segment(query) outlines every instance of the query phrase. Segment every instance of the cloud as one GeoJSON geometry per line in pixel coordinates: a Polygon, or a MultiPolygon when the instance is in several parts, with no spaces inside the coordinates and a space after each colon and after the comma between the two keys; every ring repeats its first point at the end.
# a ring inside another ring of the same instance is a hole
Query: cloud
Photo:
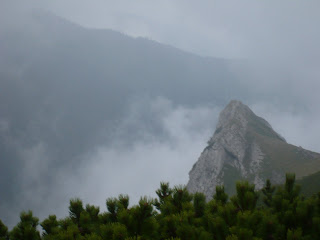
{"type": "MultiPolygon", "coordinates": [[[[101,145],[81,157],[87,160],[79,166],[75,165],[73,172],[66,172],[62,168],[58,174],[53,198],[56,202],[56,196],[60,196],[59,205],[55,205],[59,214],[66,214],[67,205],[70,198],[79,197],[87,203],[98,205],[104,212],[106,198],[117,196],[122,193],[127,194],[131,197],[131,204],[136,204],[140,197],[145,195],[155,197],[155,191],[159,186],[160,181],[168,181],[171,185],[186,184],[188,180],[188,173],[206,145],[206,141],[210,138],[213,133],[221,110],[219,107],[201,106],[192,107],[176,105],[166,98],[155,98],[148,101],[139,101],[133,102],[127,116],[118,126],[119,131],[125,131],[132,126],[138,126],[137,121],[140,121],[146,110],[153,114],[154,120],[158,122],[166,133],[165,138],[147,128],[138,130],[142,132],[137,139],[129,146],[123,138],[124,134],[119,133],[111,145],[101,145]]],[[[294,104],[285,111],[266,102],[259,102],[250,106],[256,114],[268,120],[277,132],[283,135],[288,142],[315,151],[320,151],[320,145],[316,140],[320,129],[318,125],[320,114],[313,111],[297,112],[294,104]]]]}
{"type": "Polygon", "coordinates": [[[109,197],[117,197],[120,193],[129,194],[132,204],[137,203],[140,197],[145,195],[155,197],[155,192],[161,181],[168,181],[173,186],[179,184],[186,184],[188,180],[188,173],[206,145],[206,141],[211,137],[215,127],[220,108],[207,106],[196,106],[192,107],[175,104],[166,98],[158,97],[147,99],[143,98],[132,102],[128,112],[117,126],[118,133],[114,135],[112,144],[103,144],[78,157],[79,161],[73,161],[72,166],[55,168],[50,156],[47,151],[48,147],[41,142],[31,147],[21,150],[25,163],[22,174],[23,178],[23,191],[18,194],[20,199],[24,199],[14,209],[10,209],[11,217],[7,219],[10,228],[18,221],[18,213],[23,210],[31,209],[42,220],[50,214],[55,214],[59,217],[67,216],[69,199],[79,197],[86,203],[98,205],[102,211],[106,211],[105,200],[109,197]],[[138,127],[140,132],[130,145],[124,138],[132,127],[138,127]],[[161,131],[153,129],[149,126],[161,126],[161,131]],[[148,125],[147,121],[156,122],[147,127],[142,127],[148,125]],[[148,112],[153,116],[147,118],[148,112]],[[157,134],[161,132],[165,134],[157,134]]]}
{"type": "MultiPolygon", "coordinates": [[[[108,146],[100,146],[90,153],[83,157],[87,159],[83,165],[79,166],[75,166],[77,174],[69,176],[62,171],[61,176],[68,176],[67,180],[62,178],[64,183],[63,188],[66,193],[71,197],[79,196],[88,202],[104,206],[106,198],[116,196],[121,193],[129,194],[133,203],[136,203],[142,195],[153,196],[161,181],[169,181],[172,185],[181,184],[186,184],[188,180],[188,172],[199,156],[205,146],[207,141],[213,132],[218,115],[219,109],[212,109],[208,107],[195,107],[175,106],[169,100],[162,98],[157,98],[142,106],[149,105],[150,112],[157,114],[154,117],[159,121],[168,137],[164,141],[163,137],[155,136],[146,129],[140,131],[145,131],[140,136],[144,136],[134,142],[130,145],[124,144],[122,138],[114,139],[113,144],[108,146]]],[[[123,131],[129,125],[128,121],[135,122],[137,118],[141,117],[141,105],[134,103],[129,114],[119,126],[119,131],[123,131]]]]}
{"type": "MultiPolygon", "coordinates": [[[[23,192],[19,193],[20,199],[25,199],[14,209],[9,209],[14,215],[9,221],[18,222],[18,212],[28,209],[32,209],[36,215],[42,220],[50,214],[57,214],[59,218],[66,216],[68,212],[68,203],[71,198],[79,197],[86,203],[98,205],[102,211],[106,211],[105,200],[109,197],[115,197],[122,193],[129,194],[132,204],[136,204],[140,197],[145,195],[155,197],[155,192],[161,181],[168,181],[171,185],[186,184],[188,180],[188,173],[206,145],[206,141],[210,138],[214,131],[221,108],[209,106],[188,106],[178,105],[165,98],[159,97],[155,98],[142,98],[132,102],[126,115],[117,126],[117,132],[114,136],[112,144],[99,145],[79,157],[79,162],[73,162],[71,167],[66,168],[50,169],[50,158],[47,153],[47,145],[40,143],[20,151],[26,160],[23,175],[23,192]],[[125,138],[132,127],[138,127],[140,134],[136,135],[136,139],[129,145],[125,138]],[[161,131],[153,129],[149,126],[160,126],[161,131]],[[50,183],[42,184],[42,181],[51,178],[50,183]],[[148,121],[154,122],[147,127],[143,127],[148,121]]],[[[285,137],[288,142],[316,151],[320,151],[320,146],[316,141],[319,130],[318,123],[320,119],[319,113],[307,111],[303,114],[295,111],[295,106],[293,105],[285,111],[269,103],[259,102],[250,106],[256,114],[263,117],[270,122],[274,129],[285,137]]]]}

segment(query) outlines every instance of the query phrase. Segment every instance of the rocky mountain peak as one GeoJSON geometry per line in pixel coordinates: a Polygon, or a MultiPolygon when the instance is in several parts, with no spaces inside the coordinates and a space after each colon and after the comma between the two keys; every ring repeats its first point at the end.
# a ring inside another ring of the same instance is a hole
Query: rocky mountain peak
{"type": "MultiPolygon", "coordinates": [[[[195,164],[189,174],[189,181],[187,186],[190,192],[203,192],[209,200],[214,193],[216,185],[225,185],[226,190],[230,193],[234,193],[234,186],[236,181],[240,179],[245,179],[255,184],[257,189],[261,189],[268,178],[275,183],[281,183],[284,178],[285,172],[292,172],[301,171],[300,166],[305,161],[303,155],[308,155],[310,162],[320,157],[320,155],[312,155],[312,152],[305,150],[302,155],[301,149],[286,143],[285,139],[275,131],[267,121],[257,115],[247,106],[241,102],[233,99],[220,114],[218,123],[216,129],[207,146],[203,151],[195,164]]],[[[320,170],[320,161],[316,162],[315,161],[320,170]]],[[[314,171],[311,167],[308,171],[310,172],[314,171]]]]}
{"type": "Polygon", "coordinates": [[[219,121],[217,127],[218,128],[223,126],[233,120],[238,120],[240,124],[244,127],[245,127],[249,117],[254,114],[249,107],[248,107],[241,102],[236,100],[232,100],[225,108],[220,114],[219,121]]]}
{"type": "Polygon", "coordinates": [[[248,106],[237,100],[232,100],[223,110],[220,114],[218,124],[217,124],[215,133],[209,142],[209,145],[219,136],[220,139],[222,135],[221,132],[225,133],[232,132],[236,132],[243,135],[248,131],[254,132],[271,137],[277,138],[277,139],[285,142],[286,141],[281,135],[274,131],[271,125],[264,119],[256,115],[248,106]]]}

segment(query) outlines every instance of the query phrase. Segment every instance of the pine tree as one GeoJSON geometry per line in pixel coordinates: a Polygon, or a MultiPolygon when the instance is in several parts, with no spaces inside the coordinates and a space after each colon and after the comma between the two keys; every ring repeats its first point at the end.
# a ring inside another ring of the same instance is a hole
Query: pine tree
{"type": "Polygon", "coordinates": [[[13,229],[10,233],[10,240],[40,240],[40,234],[38,230],[37,232],[37,227],[39,222],[39,218],[34,217],[32,211],[27,211],[29,212],[22,212],[20,215],[20,222],[13,229]]]}
{"type": "Polygon", "coordinates": [[[192,196],[188,191],[185,186],[179,185],[181,186],[178,186],[174,187],[173,191],[172,202],[175,208],[175,212],[177,213],[181,213],[183,209],[184,205],[186,208],[188,205],[191,206],[192,196]]]}
{"type": "Polygon", "coordinates": [[[195,193],[193,197],[193,205],[196,219],[197,218],[202,217],[204,214],[205,209],[206,205],[206,199],[204,194],[202,193],[195,193]]]}
{"type": "Polygon", "coordinates": [[[2,221],[0,219],[0,240],[4,240],[8,239],[8,228],[4,225],[2,221]]]}
{"type": "Polygon", "coordinates": [[[58,232],[59,228],[58,230],[59,222],[57,220],[55,215],[50,215],[49,217],[42,222],[41,222],[40,226],[41,225],[44,231],[43,232],[43,236],[52,235],[58,232]]]}
{"type": "Polygon", "coordinates": [[[272,204],[272,208],[274,213],[278,219],[280,224],[284,226],[285,233],[286,235],[289,229],[296,229],[298,222],[296,211],[298,205],[301,200],[299,195],[300,191],[300,186],[295,185],[295,174],[291,173],[286,173],[286,181],[284,187],[279,187],[276,193],[273,198],[272,204]]]}
{"type": "Polygon", "coordinates": [[[118,197],[119,208],[128,209],[129,203],[129,196],[127,195],[120,194],[118,197]]]}
{"type": "Polygon", "coordinates": [[[117,220],[117,215],[119,204],[118,205],[118,200],[115,198],[108,198],[106,201],[106,205],[109,212],[109,218],[111,222],[116,222],[117,220]]]}
{"type": "Polygon", "coordinates": [[[82,235],[85,235],[90,234],[96,231],[97,231],[99,220],[99,211],[100,211],[99,207],[96,207],[92,205],[87,204],[85,210],[81,212],[80,217],[79,224],[79,228],[81,231],[82,235]]]}
{"type": "Polygon", "coordinates": [[[165,182],[161,182],[160,185],[160,187],[157,191],[156,189],[156,193],[158,197],[159,198],[155,200],[154,204],[157,209],[160,210],[162,205],[164,204],[166,199],[170,196],[172,196],[173,190],[170,188],[169,183],[165,182]]]}
{"type": "Polygon", "coordinates": [[[109,223],[105,225],[101,225],[100,230],[102,239],[119,240],[123,240],[127,238],[128,236],[127,227],[120,223],[115,222],[117,223],[109,223]]]}
{"type": "Polygon", "coordinates": [[[213,199],[214,199],[218,202],[219,202],[224,205],[228,200],[228,196],[225,192],[224,186],[216,186],[216,192],[213,197],[213,199]]]}
{"type": "Polygon", "coordinates": [[[158,235],[157,233],[158,225],[158,224],[155,218],[156,213],[153,208],[153,200],[146,197],[142,197],[140,200],[138,205],[131,208],[131,210],[133,217],[135,221],[134,228],[135,236],[141,236],[142,239],[157,239],[158,235]]]}
{"type": "Polygon", "coordinates": [[[266,184],[265,186],[262,190],[263,196],[264,194],[263,201],[267,207],[270,207],[272,203],[273,196],[274,190],[275,192],[275,187],[271,185],[271,183],[269,179],[266,180],[266,184]]]}
{"type": "MultiPolygon", "coordinates": [[[[320,233],[320,193],[310,198],[304,198],[299,195],[300,187],[295,184],[295,174],[286,174],[286,183],[275,191],[269,180],[262,190],[266,206],[256,208],[258,196],[254,185],[247,182],[237,182],[236,187],[237,193],[229,202],[223,186],[218,186],[212,200],[206,202],[205,196],[201,193],[190,194],[184,186],[175,186],[172,190],[167,183],[162,183],[157,191],[158,198],[156,203],[152,198],[142,197],[137,205],[129,207],[129,196],[120,194],[117,198],[110,198],[106,199],[107,212],[100,213],[99,207],[87,204],[84,209],[81,199],[70,199],[69,217],[58,220],[55,215],[51,215],[40,223],[43,229],[42,240],[100,240],[104,239],[119,240],[144,240],[148,239],[157,240],[172,239],[189,240],[204,240],[211,239],[216,240],[235,239],[256,240],[295,239],[308,240],[319,239],[320,233]],[[153,206],[157,206],[157,211],[153,206]]],[[[19,222],[8,235],[8,228],[0,221],[0,240],[41,240],[40,235],[37,230],[38,220],[30,211],[21,213],[19,222]]]]}
{"type": "Polygon", "coordinates": [[[240,210],[242,211],[249,210],[254,210],[256,206],[258,198],[258,194],[255,190],[255,185],[251,184],[247,181],[240,181],[236,183],[236,195],[231,198],[232,203],[240,210]]]}
{"type": "Polygon", "coordinates": [[[82,201],[80,199],[76,198],[70,200],[69,209],[69,215],[72,221],[79,226],[80,218],[81,214],[84,210],[82,201]]]}
{"type": "Polygon", "coordinates": [[[286,174],[285,191],[287,199],[290,201],[291,204],[296,198],[298,198],[300,191],[300,186],[296,185],[295,182],[295,174],[293,173],[288,173],[286,174]]]}

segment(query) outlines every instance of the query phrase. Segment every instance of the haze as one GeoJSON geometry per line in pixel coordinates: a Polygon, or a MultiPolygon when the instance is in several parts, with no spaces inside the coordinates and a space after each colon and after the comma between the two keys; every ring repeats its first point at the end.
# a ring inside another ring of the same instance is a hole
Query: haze
{"type": "Polygon", "coordinates": [[[265,118],[290,143],[315,151],[320,152],[319,138],[320,134],[319,120],[320,58],[319,1],[204,1],[200,3],[193,1],[81,1],[77,0],[61,1],[12,1],[0,0],[0,146],[1,158],[0,181],[0,217],[11,228],[18,220],[20,210],[32,209],[40,219],[54,213],[61,217],[66,213],[69,199],[73,197],[80,197],[86,202],[99,205],[105,211],[105,198],[128,192],[133,204],[143,195],[154,196],[154,192],[161,181],[168,181],[172,184],[186,184],[189,171],[213,133],[220,110],[232,99],[238,99],[249,105],[257,114],[265,118]]]}

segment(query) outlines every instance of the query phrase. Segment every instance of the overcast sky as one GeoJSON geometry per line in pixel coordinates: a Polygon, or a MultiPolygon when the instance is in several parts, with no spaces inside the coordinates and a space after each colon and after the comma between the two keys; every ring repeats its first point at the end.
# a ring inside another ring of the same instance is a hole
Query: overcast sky
{"type": "MultiPolygon", "coordinates": [[[[25,10],[43,9],[88,28],[112,29],[136,37],[143,37],[200,55],[233,59],[245,59],[251,63],[251,69],[245,69],[243,81],[249,81],[253,89],[260,93],[276,91],[295,97],[293,103],[275,105],[273,101],[259,101],[250,105],[255,112],[269,121],[273,127],[291,143],[320,152],[320,124],[320,110],[318,104],[320,100],[320,27],[320,1],[316,0],[299,1],[285,0],[280,1],[262,0],[204,0],[200,1],[182,0],[163,0],[159,1],[141,0],[120,0],[116,1],[102,0],[0,0],[0,28],[12,24],[19,24],[25,10]],[[306,107],[297,110],[298,103],[306,107]]],[[[170,99],[155,98],[150,100],[151,109],[160,114],[159,120],[172,141],[164,142],[158,139],[137,141],[128,149],[119,148],[122,140],[118,138],[114,146],[99,146],[84,157],[90,160],[69,176],[62,168],[57,174],[56,191],[49,196],[41,196],[43,186],[28,192],[24,197],[28,200],[41,203],[47,198],[60,216],[67,213],[66,205],[69,199],[77,194],[88,202],[103,206],[106,195],[115,196],[119,193],[129,193],[135,201],[143,194],[153,193],[160,180],[170,181],[174,184],[185,183],[188,179],[188,173],[214,130],[220,108],[204,106],[181,106],[173,104],[170,99]],[[128,159],[134,163],[132,168],[126,168],[128,159]],[[110,165],[105,159],[119,159],[110,165]],[[149,182],[144,182],[147,177],[154,178],[149,182]],[[126,176],[124,182],[118,172],[126,176]],[[152,163],[149,156],[154,156],[152,163]],[[34,196],[40,196],[34,201],[34,196]],[[144,183],[144,188],[139,187],[144,183]]],[[[26,166],[26,185],[38,178],[42,179],[47,170],[45,145],[39,144],[22,153],[32,162],[26,166]]],[[[139,108],[133,103],[123,125],[139,121],[139,112],[144,106],[139,108]]],[[[41,216],[49,214],[45,210],[41,216]]]]}
{"type": "Polygon", "coordinates": [[[140,36],[164,43],[202,55],[231,58],[256,57],[262,58],[271,57],[275,54],[280,58],[299,56],[305,60],[311,60],[319,57],[319,48],[311,48],[317,46],[320,41],[320,35],[318,30],[320,2],[316,0],[302,1],[296,1],[284,0],[280,1],[232,0],[205,0],[201,1],[181,0],[167,0],[157,1],[139,0],[135,1],[127,0],[114,1],[104,0],[57,0],[53,1],[47,0],[17,1],[1,0],[1,4],[8,8],[13,6],[21,8],[39,8],[46,9],[60,16],[87,27],[94,28],[110,28],[134,36],[140,36]]]}
{"type": "MultiPolygon", "coordinates": [[[[320,22],[320,2],[316,0],[302,1],[284,0],[280,1],[232,0],[205,0],[201,1],[181,0],[168,0],[156,1],[140,0],[136,1],[126,0],[117,1],[101,0],[88,1],[84,0],[58,0],[52,1],[46,0],[34,1],[28,1],[28,8],[43,8],[83,26],[91,28],[110,28],[135,37],[141,36],[204,56],[246,59],[254,63],[250,73],[257,83],[253,88],[271,90],[286,87],[283,91],[293,95],[306,106],[307,110],[317,112],[317,104],[319,100],[320,78],[320,30],[318,26],[320,22]],[[273,74],[275,70],[279,71],[279,75],[273,74]]],[[[27,6],[25,1],[14,1],[13,5],[23,8],[27,6]]],[[[293,106],[285,112],[292,112],[293,106]]],[[[266,102],[261,104],[266,107],[266,102]]],[[[5,1],[7,5],[9,1],[5,1]]]]}

